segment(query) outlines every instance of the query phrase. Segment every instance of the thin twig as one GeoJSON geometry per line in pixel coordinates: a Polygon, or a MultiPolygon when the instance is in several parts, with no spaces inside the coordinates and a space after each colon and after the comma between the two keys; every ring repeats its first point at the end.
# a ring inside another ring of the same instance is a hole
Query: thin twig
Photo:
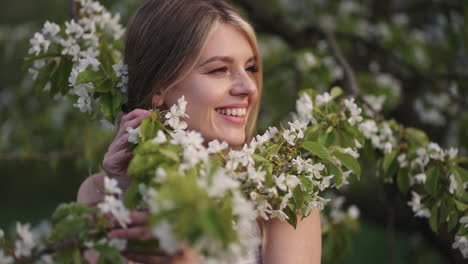
{"type": "Polygon", "coordinates": [[[359,90],[354,71],[345,58],[341,50],[338,46],[335,35],[334,33],[325,29],[320,28],[321,31],[325,36],[329,45],[330,45],[332,54],[338,62],[344,71],[345,78],[347,82],[347,88],[350,92],[353,97],[357,97],[359,94],[359,90]]]}
{"type": "Polygon", "coordinates": [[[76,20],[78,16],[77,12],[78,12],[76,4],[76,0],[69,0],[70,4],[70,13],[72,18],[76,20]]]}

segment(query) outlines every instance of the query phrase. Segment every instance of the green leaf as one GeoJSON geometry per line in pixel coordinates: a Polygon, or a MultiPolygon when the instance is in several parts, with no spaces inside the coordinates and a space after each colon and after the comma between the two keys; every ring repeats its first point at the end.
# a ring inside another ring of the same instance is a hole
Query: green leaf
{"type": "Polygon", "coordinates": [[[288,217],[287,221],[295,230],[297,227],[297,214],[288,206],[287,206],[284,211],[288,217]]]}
{"type": "Polygon", "coordinates": [[[331,132],[324,133],[319,135],[317,141],[324,146],[327,147],[333,144],[335,137],[335,133],[333,129],[331,132]]]}
{"type": "Polygon", "coordinates": [[[99,257],[98,264],[124,264],[125,262],[123,258],[121,257],[120,252],[116,249],[108,246],[102,245],[98,245],[92,248],[98,252],[99,252],[99,257]]]}
{"type": "Polygon", "coordinates": [[[104,118],[109,121],[112,122],[114,121],[115,117],[113,113],[113,100],[112,95],[105,93],[107,94],[103,94],[100,98],[100,107],[101,113],[102,113],[104,118]]]}
{"type": "Polygon", "coordinates": [[[106,77],[106,76],[103,72],[99,71],[97,72],[90,69],[79,73],[76,79],[76,84],[90,83],[94,83],[102,82],[106,77]]]}
{"type": "Polygon", "coordinates": [[[450,210],[448,213],[448,222],[447,227],[449,232],[451,232],[455,226],[456,226],[459,221],[459,216],[457,211],[455,210],[450,210]]]}
{"type": "Polygon", "coordinates": [[[60,92],[62,95],[67,94],[67,93],[70,89],[69,83],[68,80],[70,73],[72,69],[73,62],[70,60],[65,58],[61,58],[60,63],[57,68],[54,72],[51,78],[51,88],[50,92],[53,96],[54,95],[60,92]]]}
{"type": "Polygon", "coordinates": [[[94,89],[95,92],[104,93],[109,93],[112,89],[114,87],[114,83],[113,83],[112,79],[108,78],[105,78],[105,79],[98,83],[94,89]]]}
{"type": "Polygon", "coordinates": [[[99,57],[98,57],[105,72],[109,74],[114,71],[113,70],[112,65],[115,65],[112,53],[112,48],[110,48],[108,43],[103,39],[102,39],[99,46],[99,57]]]}
{"type": "Polygon", "coordinates": [[[430,227],[433,232],[437,233],[438,231],[438,214],[439,210],[438,209],[438,205],[436,204],[434,204],[431,210],[431,215],[429,221],[430,227]]]}
{"type": "Polygon", "coordinates": [[[360,179],[361,172],[361,168],[359,162],[354,157],[349,154],[342,151],[343,150],[339,150],[334,152],[333,151],[333,155],[348,169],[352,171],[356,174],[357,178],[360,179]]]}
{"type": "Polygon", "coordinates": [[[411,141],[415,142],[416,144],[420,146],[424,146],[428,144],[429,140],[426,134],[422,131],[418,129],[412,128],[407,128],[406,131],[406,133],[411,141]]]}
{"type": "Polygon", "coordinates": [[[140,182],[136,181],[133,181],[129,188],[127,190],[124,194],[124,203],[127,208],[133,209],[137,206],[139,201],[141,201],[141,196],[139,190],[139,186],[140,182]]]}
{"type": "Polygon", "coordinates": [[[322,145],[320,143],[316,142],[306,141],[308,142],[304,142],[301,147],[307,150],[311,153],[317,156],[326,161],[331,162],[331,157],[329,152],[327,148],[326,148],[322,145]]]}
{"type": "Polygon", "coordinates": [[[428,193],[434,196],[437,191],[438,186],[441,174],[439,169],[435,167],[432,167],[426,171],[426,175],[427,177],[426,181],[424,185],[424,190],[428,193]]]}
{"type": "Polygon", "coordinates": [[[39,94],[50,80],[50,75],[51,77],[52,72],[57,64],[56,60],[51,60],[51,61],[41,68],[39,72],[36,80],[34,86],[34,90],[36,94],[39,94]]]}
{"type": "Polygon", "coordinates": [[[463,203],[459,201],[454,199],[455,205],[458,210],[463,212],[468,209],[468,205],[467,203],[463,203]]]}
{"type": "Polygon", "coordinates": [[[154,138],[157,134],[157,131],[160,129],[154,121],[150,118],[146,118],[144,119],[143,119],[140,126],[141,132],[142,142],[145,142],[149,140],[154,138]]]}
{"type": "Polygon", "coordinates": [[[58,221],[69,216],[69,215],[80,216],[86,214],[90,214],[94,211],[88,207],[82,204],[75,203],[73,202],[74,203],[61,204],[57,207],[51,217],[53,221],[58,221]]]}
{"type": "Polygon", "coordinates": [[[293,189],[293,199],[295,207],[296,208],[301,208],[303,203],[304,203],[305,197],[305,193],[303,192],[302,191],[299,186],[298,186],[293,189]]]}
{"type": "Polygon", "coordinates": [[[129,240],[127,245],[127,249],[130,250],[138,252],[147,253],[154,253],[155,251],[160,249],[159,245],[159,241],[155,239],[151,240],[129,240]]]}
{"type": "Polygon", "coordinates": [[[330,92],[331,97],[336,98],[343,94],[343,90],[340,87],[336,86],[332,88],[330,92]]]}
{"type": "Polygon", "coordinates": [[[176,162],[178,162],[180,161],[179,156],[179,154],[175,151],[171,149],[163,148],[158,149],[158,151],[164,156],[176,162]]]}
{"type": "Polygon", "coordinates": [[[328,164],[327,166],[329,170],[329,174],[332,175],[334,175],[333,179],[337,188],[340,188],[342,186],[343,182],[343,173],[341,169],[342,168],[336,167],[336,166],[332,164],[328,164]]]}
{"type": "Polygon", "coordinates": [[[396,157],[398,153],[399,152],[395,150],[385,155],[383,161],[382,165],[383,173],[386,174],[388,173],[391,166],[396,160],[396,157]]]}

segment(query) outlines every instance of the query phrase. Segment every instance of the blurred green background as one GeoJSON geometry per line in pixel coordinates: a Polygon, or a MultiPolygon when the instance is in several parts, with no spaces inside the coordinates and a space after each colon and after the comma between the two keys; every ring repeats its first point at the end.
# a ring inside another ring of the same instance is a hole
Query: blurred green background
{"type": "MultiPolygon", "coordinates": [[[[406,125],[421,128],[435,141],[446,147],[458,147],[461,154],[466,156],[468,147],[468,1],[390,0],[386,1],[368,0],[355,1],[347,0],[332,1],[318,0],[240,0],[232,1],[254,25],[258,33],[265,64],[265,82],[262,111],[259,123],[259,131],[284,119],[294,109],[295,95],[300,88],[314,88],[322,93],[334,85],[345,86],[343,71],[334,60],[329,47],[316,27],[320,27],[336,33],[337,42],[356,74],[363,98],[381,107],[383,116],[394,119],[406,125]],[[385,98],[379,105],[379,97],[385,98]]],[[[50,215],[58,204],[74,200],[80,183],[89,175],[100,170],[102,158],[113,136],[112,128],[79,112],[70,102],[35,93],[32,88],[32,82],[22,61],[29,48],[29,40],[46,20],[61,23],[71,18],[70,1],[34,0],[2,1],[0,14],[0,228],[11,229],[16,221],[37,223],[50,215]]],[[[459,252],[451,250],[451,241],[447,232],[437,236],[430,231],[426,221],[414,218],[406,203],[408,197],[398,194],[393,183],[384,185],[368,172],[359,183],[354,182],[340,194],[346,196],[346,205],[355,204],[361,209],[361,227],[359,232],[351,236],[352,248],[337,260],[324,259],[323,263],[462,263],[459,252]]],[[[100,1],[114,12],[120,12],[124,26],[142,0],[100,1]]],[[[371,172],[372,164],[361,164],[371,172]]]]}

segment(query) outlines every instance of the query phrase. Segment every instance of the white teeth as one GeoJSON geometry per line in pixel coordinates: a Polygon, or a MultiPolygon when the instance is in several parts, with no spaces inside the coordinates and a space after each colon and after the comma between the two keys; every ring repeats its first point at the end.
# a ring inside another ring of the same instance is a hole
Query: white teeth
{"type": "Polygon", "coordinates": [[[234,108],[230,109],[216,109],[217,112],[224,115],[239,116],[245,116],[246,114],[246,108],[234,108]]]}

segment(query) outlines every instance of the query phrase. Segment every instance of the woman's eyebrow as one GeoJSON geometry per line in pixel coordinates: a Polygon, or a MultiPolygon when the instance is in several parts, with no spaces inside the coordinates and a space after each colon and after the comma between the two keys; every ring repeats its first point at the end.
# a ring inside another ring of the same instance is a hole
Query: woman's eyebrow
{"type": "MultiPolygon", "coordinates": [[[[206,60],[206,61],[199,65],[199,67],[203,66],[211,62],[219,60],[224,62],[231,63],[235,60],[231,57],[227,56],[215,56],[206,60]]],[[[255,61],[257,59],[256,56],[252,56],[245,62],[248,63],[252,61],[255,61]]]]}
{"type": "Polygon", "coordinates": [[[200,67],[214,61],[220,60],[221,61],[231,63],[233,62],[233,59],[231,57],[225,56],[216,56],[212,57],[207,60],[198,66],[200,67]]]}

